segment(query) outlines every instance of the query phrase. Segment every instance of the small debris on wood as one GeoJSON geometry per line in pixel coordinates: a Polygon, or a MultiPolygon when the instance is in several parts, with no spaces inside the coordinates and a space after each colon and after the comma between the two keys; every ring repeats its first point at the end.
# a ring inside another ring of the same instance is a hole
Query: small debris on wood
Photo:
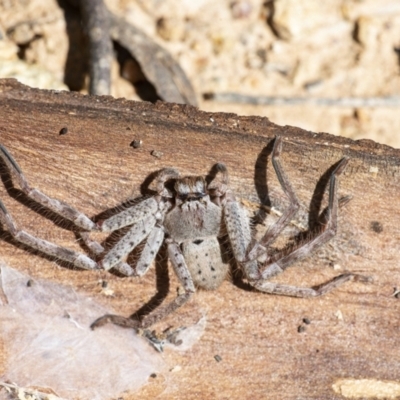
{"type": "Polygon", "coordinates": [[[306,326],[302,324],[303,325],[299,325],[297,329],[298,333],[302,333],[306,330],[306,326]]]}
{"type": "Polygon", "coordinates": [[[106,288],[102,290],[102,293],[106,296],[114,296],[114,290],[109,288],[106,288]]]}
{"type": "Polygon", "coordinates": [[[343,319],[343,315],[341,311],[339,309],[335,314],[335,315],[337,318],[337,319],[342,321],[343,319]]]}
{"type": "Polygon", "coordinates": [[[179,346],[184,342],[180,339],[177,338],[180,332],[186,329],[186,327],[181,327],[173,330],[170,326],[160,334],[159,334],[154,330],[151,331],[147,329],[141,330],[140,328],[138,331],[138,335],[140,335],[147,339],[150,344],[159,352],[163,352],[165,344],[169,343],[175,346],[179,346]]]}
{"type": "Polygon", "coordinates": [[[130,146],[136,149],[141,147],[143,142],[142,140],[133,140],[130,144],[130,146]]]}
{"type": "Polygon", "coordinates": [[[59,132],[59,135],[64,135],[68,133],[68,129],[67,127],[63,127],[59,132]]]}
{"type": "Polygon", "coordinates": [[[383,227],[381,223],[377,221],[372,221],[370,224],[370,229],[376,233],[380,233],[383,232],[383,227]]]}
{"type": "Polygon", "coordinates": [[[113,289],[109,287],[108,282],[108,281],[100,279],[99,281],[98,281],[102,289],[101,290],[101,294],[105,295],[106,296],[113,296],[115,292],[114,291],[113,289]]]}
{"type": "Polygon", "coordinates": [[[218,355],[215,355],[214,358],[217,362],[221,362],[222,361],[222,357],[218,355]]]}
{"type": "Polygon", "coordinates": [[[163,155],[163,153],[155,150],[154,150],[149,153],[153,156],[157,158],[161,158],[163,155]]]}
{"type": "Polygon", "coordinates": [[[399,289],[396,287],[394,287],[394,290],[392,296],[396,298],[396,299],[400,299],[400,289],[399,289]]]}
{"type": "Polygon", "coordinates": [[[170,369],[170,372],[178,372],[182,370],[182,367],[180,365],[176,365],[176,366],[170,369]]]}
{"type": "Polygon", "coordinates": [[[309,325],[311,322],[309,318],[305,317],[302,320],[302,322],[298,327],[297,329],[298,333],[301,333],[306,331],[307,325],[309,325]]]}

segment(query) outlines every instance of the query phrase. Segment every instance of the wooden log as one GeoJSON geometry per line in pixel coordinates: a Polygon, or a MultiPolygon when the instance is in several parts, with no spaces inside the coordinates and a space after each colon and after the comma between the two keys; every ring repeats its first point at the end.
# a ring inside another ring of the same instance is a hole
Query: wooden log
{"type": "MultiPolygon", "coordinates": [[[[278,126],[261,117],[242,117],[232,114],[202,112],[191,106],[162,103],[152,104],[117,99],[27,88],[13,80],[1,80],[0,85],[0,141],[16,159],[30,184],[48,195],[64,201],[92,217],[143,194],[153,172],[165,167],[176,167],[184,174],[206,175],[215,162],[225,162],[230,173],[231,187],[251,213],[261,209],[268,211],[265,220],[258,228],[262,230],[276,219],[276,210],[283,211],[287,203],[271,166],[270,157],[274,136],[281,135],[284,142],[282,162],[301,202],[301,208],[296,219],[284,233],[284,239],[298,237],[299,230],[318,230],[318,214],[327,204],[323,193],[333,168],[343,156],[351,158],[347,170],[340,178],[339,189],[340,196],[352,195],[352,200],[340,210],[339,227],[336,237],[310,257],[301,261],[273,280],[303,286],[318,285],[345,271],[371,276],[373,283],[350,282],[322,297],[311,299],[299,299],[268,295],[251,290],[236,277],[214,292],[199,291],[191,302],[154,327],[158,330],[192,324],[205,315],[207,323],[204,335],[189,351],[181,352],[168,351],[163,355],[171,371],[153,379],[138,393],[129,394],[128,399],[172,398],[337,399],[356,394],[354,386],[344,386],[344,378],[355,384],[361,383],[362,398],[374,397],[368,390],[378,390],[378,381],[400,381],[399,299],[394,294],[396,287],[400,287],[400,150],[365,140],[355,141],[322,133],[318,134],[287,126],[278,126]],[[134,140],[143,142],[137,149],[130,145],[134,140]],[[371,379],[369,386],[360,379],[371,379]]],[[[127,316],[156,299],[175,297],[178,284],[176,277],[157,266],[142,279],[121,277],[102,271],[81,271],[65,268],[47,257],[16,245],[4,231],[0,245],[0,262],[32,275],[74,285],[80,291],[85,291],[127,316]],[[98,283],[106,279],[115,296],[105,298],[98,283]]],[[[23,198],[3,168],[0,197],[20,227],[47,240],[81,251],[74,235],[64,222],[23,198]]]]}

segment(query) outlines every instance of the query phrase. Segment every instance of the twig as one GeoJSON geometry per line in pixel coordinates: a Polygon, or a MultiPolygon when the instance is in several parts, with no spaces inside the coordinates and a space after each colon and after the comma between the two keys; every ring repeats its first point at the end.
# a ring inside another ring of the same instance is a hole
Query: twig
{"type": "Polygon", "coordinates": [[[145,76],[155,87],[160,97],[166,101],[171,102],[197,105],[197,99],[193,88],[189,80],[180,66],[167,51],[160,46],[138,29],[124,20],[108,12],[110,23],[110,32],[112,39],[128,50],[140,65],[145,76]]]}
{"type": "Polygon", "coordinates": [[[89,58],[90,80],[89,93],[95,95],[109,95],[111,88],[111,72],[112,50],[112,43],[109,34],[109,19],[107,9],[102,0],[80,0],[80,8],[84,25],[89,39],[89,58]]]}
{"type": "Polygon", "coordinates": [[[101,0],[68,0],[71,5],[75,7],[80,6],[84,26],[89,38],[90,56],[90,83],[89,94],[105,95],[110,93],[110,73],[112,56],[112,40],[117,42],[128,51],[139,64],[145,77],[155,88],[159,97],[165,101],[186,104],[197,105],[197,98],[194,90],[184,71],[169,53],[140,30],[123,19],[116,16],[110,12],[101,0]]]}
{"type": "Polygon", "coordinates": [[[331,98],[301,97],[292,97],[254,96],[235,93],[208,93],[203,95],[205,99],[223,103],[233,103],[257,105],[275,105],[284,106],[303,105],[324,106],[347,107],[353,108],[372,107],[400,107],[400,96],[374,97],[353,97],[331,98]]]}

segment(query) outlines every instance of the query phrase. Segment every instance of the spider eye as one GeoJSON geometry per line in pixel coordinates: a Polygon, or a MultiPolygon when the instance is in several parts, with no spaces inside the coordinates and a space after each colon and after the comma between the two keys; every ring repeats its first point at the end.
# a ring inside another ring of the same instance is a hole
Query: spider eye
{"type": "Polygon", "coordinates": [[[199,200],[206,196],[206,193],[202,192],[196,192],[192,193],[184,193],[178,194],[178,198],[183,201],[194,201],[199,200]]]}

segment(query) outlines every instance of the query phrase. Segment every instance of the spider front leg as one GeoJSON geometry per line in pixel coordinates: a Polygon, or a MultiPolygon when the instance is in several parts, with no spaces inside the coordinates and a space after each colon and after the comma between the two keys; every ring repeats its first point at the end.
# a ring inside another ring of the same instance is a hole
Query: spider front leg
{"type": "Polygon", "coordinates": [[[112,323],[123,327],[136,329],[141,328],[145,329],[169,315],[187,302],[195,292],[195,287],[181,250],[179,244],[169,239],[168,242],[168,254],[175,272],[183,287],[184,292],[180,294],[171,302],[165,306],[160,308],[146,317],[141,321],[130,318],[109,314],[99,318],[91,325],[92,330],[108,323],[112,323]]]}
{"type": "Polygon", "coordinates": [[[0,157],[8,168],[11,174],[15,178],[23,193],[27,196],[41,205],[51,210],[57,214],[74,223],[78,227],[87,231],[96,230],[96,225],[92,220],[82,213],[63,202],[49,197],[35,188],[31,188],[18,164],[4,146],[0,145],[0,157]]]}
{"type": "Polygon", "coordinates": [[[272,155],[272,163],[282,189],[289,200],[289,207],[283,212],[281,216],[275,224],[271,226],[258,243],[253,247],[248,256],[248,259],[252,260],[256,260],[262,255],[266,253],[266,249],[272,244],[283,230],[290,222],[299,209],[299,201],[287,176],[280,162],[280,153],[281,155],[283,145],[281,137],[277,136],[275,139],[272,155]]]}
{"type": "Polygon", "coordinates": [[[227,190],[228,186],[228,173],[226,167],[222,164],[216,164],[217,175],[208,187],[216,197],[215,203],[221,204],[221,198],[224,205],[224,217],[230,239],[236,259],[241,263],[246,263],[249,276],[258,276],[258,269],[256,265],[256,260],[260,257],[266,254],[266,250],[276,239],[283,230],[290,222],[299,208],[299,202],[295,193],[280,163],[280,157],[283,145],[281,136],[276,136],[272,153],[272,163],[283,191],[289,200],[289,206],[278,220],[265,234],[260,241],[249,248],[251,241],[251,235],[246,216],[232,194],[227,190]]]}
{"type": "MultiPolygon", "coordinates": [[[[86,231],[97,230],[96,224],[87,217],[87,216],[63,202],[49,197],[38,190],[30,187],[20,167],[4,146],[0,145],[0,157],[8,169],[10,174],[15,178],[22,191],[26,196],[73,223],[77,227],[86,231]]],[[[0,219],[7,228],[15,240],[32,248],[40,251],[46,254],[68,262],[79,268],[88,269],[99,269],[97,263],[84,254],[73,251],[33,236],[22,230],[19,230],[13,220],[3,203],[0,202],[0,219]]],[[[82,238],[89,248],[96,253],[100,253],[103,249],[100,244],[90,239],[86,232],[80,232],[82,238]]]]}
{"type": "MultiPolygon", "coordinates": [[[[305,288],[269,282],[268,279],[282,272],[288,267],[299,260],[308,256],[316,249],[326,243],[336,234],[339,204],[338,193],[338,184],[337,177],[342,174],[348,163],[348,158],[343,158],[331,175],[329,189],[329,203],[327,211],[327,222],[324,230],[308,242],[300,246],[289,254],[282,257],[277,256],[276,261],[268,265],[260,274],[259,279],[249,279],[249,283],[259,290],[267,293],[298,297],[313,297],[321,295],[341,285],[347,281],[355,279],[367,282],[368,278],[350,273],[343,274],[335,278],[331,281],[316,288],[305,288]]],[[[246,262],[244,266],[246,271],[246,262]]]]}

